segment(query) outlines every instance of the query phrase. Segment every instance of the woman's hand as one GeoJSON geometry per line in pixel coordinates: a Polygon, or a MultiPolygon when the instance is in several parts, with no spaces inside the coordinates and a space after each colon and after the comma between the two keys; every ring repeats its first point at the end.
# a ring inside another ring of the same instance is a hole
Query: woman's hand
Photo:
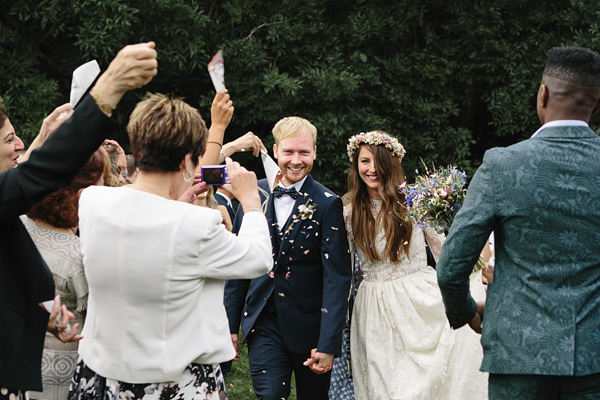
{"type": "Polygon", "coordinates": [[[126,46],[120,50],[107,69],[100,77],[91,92],[99,95],[103,102],[107,104],[114,109],[126,91],[143,86],[149,82],[157,73],[157,55],[154,42],[143,43],[126,46]]]}
{"type": "Polygon", "coordinates": [[[51,333],[63,343],[80,341],[84,337],[78,333],[79,323],[72,326],[70,331],[66,332],[69,325],[69,321],[74,319],[74,314],[67,310],[66,306],[61,306],[60,297],[57,295],[54,300],[54,304],[49,319],[47,327],[47,331],[51,333]],[[60,316],[60,320],[56,319],[60,316]]]}
{"type": "Polygon", "coordinates": [[[234,153],[239,152],[251,151],[255,157],[259,157],[261,148],[266,150],[266,149],[260,138],[251,132],[247,132],[246,134],[240,137],[235,140],[224,145],[223,148],[224,153],[230,156],[234,153]]]}
{"type": "Polygon", "coordinates": [[[233,103],[229,95],[226,90],[222,90],[217,92],[213,101],[211,108],[211,129],[215,128],[219,128],[225,130],[231,121],[234,110],[233,103]]]}
{"type": "Polygon", "coordinates": [[[44,119],[38,134],[27,150],[18,160],[19,163],[27,161],[32,151],[42,146],[49,137],[57,130],[60,125],[70,118],[74,111],[69,102],[58,107],[44,119]]]}
{"type": "Polygon", "coordinates": [[[245,212],[252,208],[261,208],[260,197],[258,193],[258,188],[256,175],[252,172],[247,170],[238,163],[231,160],[228,156],[226,159],[226,164],[231,185],[231,191],[233,194],[239,201],[245,212]]]}
{"type": "Polygon", "coordinates": [[[178,201],[190,203],[193,203],[198,195],[202,193],[207,191],[210,187],[206,185],[206,183],[201,181],[201,174],[195,174],[194,179],[192,186],[185,191],[179,196],[178,201]]]}

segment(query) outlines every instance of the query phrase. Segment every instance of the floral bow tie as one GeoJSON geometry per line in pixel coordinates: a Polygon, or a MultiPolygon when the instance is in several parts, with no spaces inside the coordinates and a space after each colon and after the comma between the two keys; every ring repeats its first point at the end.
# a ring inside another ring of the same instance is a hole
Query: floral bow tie
{"type": "Polygon", "coordinates": [[[295,187],[285,188],[280,186],[276,186],[273,191],[274,197],[279,198],[286,194],[290,196],[294,200],[298,198],[298,193],[295,187]]]}

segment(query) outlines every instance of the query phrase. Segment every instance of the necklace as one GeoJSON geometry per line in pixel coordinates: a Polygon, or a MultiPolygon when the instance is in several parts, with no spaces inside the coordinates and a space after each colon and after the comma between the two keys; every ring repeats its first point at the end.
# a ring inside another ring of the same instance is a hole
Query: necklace
{"type": "Polygon", "coordinates": [[[167,196],[166,196],[162,193],[161,193],[154,188],[137,180],[136,181],[135,183],[131,185],[135,190],[135,186],[141,186],[141,187],[146,189],[145,191],[149,192],[149,193],[157,195],[164,198],[171,199],[167,196]]]}

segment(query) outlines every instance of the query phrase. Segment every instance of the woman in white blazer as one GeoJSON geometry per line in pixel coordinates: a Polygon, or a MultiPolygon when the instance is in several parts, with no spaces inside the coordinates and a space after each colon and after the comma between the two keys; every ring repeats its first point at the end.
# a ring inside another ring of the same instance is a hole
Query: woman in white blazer
{"type": "Polygon", "coordinates": [[[255,175],[227,158],[227,166],[232,188],[246,213],[238,237],[225,230],[220,212],[176,200],[191,189],[196,166],[206,147],[207,128],[198,111],[181,100],[155,94],[148,96],[136,106],[127,128],[134,157],[140,171],[135,183],[118,188],[96,187],[83,190],[79,210],[81,243],[85,271],[89,285],[88,313],[79,350],[81,359],[76,369],[69,399],[142,398],[223,399],[227,397],[224,382],[218,363],[232,359],[235,355],[228,329],[228,323],[223,303],[224,279],[254,278],[266,274],[273,267],[267,222],[262,212],[255,175]]]}

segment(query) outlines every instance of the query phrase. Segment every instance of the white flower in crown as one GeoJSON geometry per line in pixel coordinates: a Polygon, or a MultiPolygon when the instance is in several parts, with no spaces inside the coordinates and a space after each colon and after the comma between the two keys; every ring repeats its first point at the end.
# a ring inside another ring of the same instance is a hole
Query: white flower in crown
{"type": "Polygon", "coordinates": [[[351,137],[347,146],[347,153],[350,161],[352,161],[353,155],[357,151],[361,144],[379,145],[383,145],[391,152],[393,156],[400,158],[400,162],[406,153],[404,148],[397,139],[383,132],[377,131],[371,131],[366,133],[362,132],[351,137]]]}

